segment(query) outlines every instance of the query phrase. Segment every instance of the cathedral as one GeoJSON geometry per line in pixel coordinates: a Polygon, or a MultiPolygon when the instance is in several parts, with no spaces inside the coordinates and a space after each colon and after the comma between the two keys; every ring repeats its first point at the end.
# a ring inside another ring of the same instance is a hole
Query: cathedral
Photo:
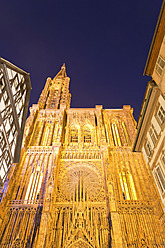
{"type": "Polygon", "coordinates": [[[8,178],[9,182],[5,187],[0,208],[0,247],[41,248],[97,248],[156,247],[165,247],[165,239],[164,235],[165,217],[158,193],[148,167],[141,152],[133,152],[132,150],[136,134],[136,123],[133,117],[133,109],[128,105],[124,105],[122,109],[103,109],[102,105],[97,105],[93,108],[70,108],[71,95],[69,91],[69,78],[66,73],[65,64],[53,79],[48,78],[39,99],[38,104],[34,104],[30,109],[30,115],[26,122],[22,147],[20,163],[12,165],[8,178]]]}

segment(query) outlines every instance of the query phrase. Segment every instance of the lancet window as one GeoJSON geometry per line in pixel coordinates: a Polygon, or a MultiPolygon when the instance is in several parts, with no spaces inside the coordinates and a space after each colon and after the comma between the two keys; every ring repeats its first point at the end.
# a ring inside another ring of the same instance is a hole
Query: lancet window
{"type": "Polygon", "coordinates": [[[52,129],[53,125],[51,120],[49,120],[45,122],[45,125],[42,137],[41,144],[41,145],[45,146],[47,145],[51,145],[52,133],[52,129]]]}
{"type": "Polygon", "coordinates": [[[87,127],[85,127],[84,130],[83,134],[84,138],[84,143],[91,143],[91,130],[87,127]]]}
{"type": "Polygon", "coordinates": [[[123,172],[119,175],[120,179],[121,186],[122,190],[123,199],[126,200],[137,200],[137,198],[134,182],[132,176],[129,171],[125,171],[127,172],[123,172]]]}
{"type": "Polygon", "coordinates": [[[116,123],[113,123],[112,126],[112,132],[115,146],[121,146],[121,142],[118,130],[116,123]]]}
{"type": "Polygon", "coordinates": [[[34,200],[35,200],[39,199],[39,195],[40,191],[43,178],[43,172],[41,166],[42,165],[38,165],[32,169],[32,174],[31,172],[30,178],[28,182],[28,185],[25,190],[26,190],[25,196],[25,200],[29,201],[34,200]]]}
{"type": "Polygon", "coordinates": [[[34,145],[33,146],[37,145],[37,143],[39,138],[39,134],[41,127],[41,121],[37,121],[34,133],[33,132],[33,137],[30,145],[34,145]]]}
{"type": "Polygon", "coordinates": [[[73,143],[78,143],[78,128],[75,127],[71,129],[70,136],[70,142],[73,143]]]}
{"type": "Polygon", "coordinates": [[[130,142],[127,130],[125,125],[123,121],[122,123],[122,125],[124,132],[125,137],[128,147],[130,144],[130,142]]]}

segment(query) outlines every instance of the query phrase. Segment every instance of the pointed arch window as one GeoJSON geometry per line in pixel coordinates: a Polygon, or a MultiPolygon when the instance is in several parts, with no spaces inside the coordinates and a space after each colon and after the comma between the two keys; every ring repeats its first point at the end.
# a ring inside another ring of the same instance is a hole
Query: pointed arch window
{"type": "Polygon", "coordinates": [[[25,196],[25,200],[31,200],[29,201],[38,199],[41,188],[42,181],[43,177],[43,172],[41,166],[42,165],[37,165],[37,166],[33,168],[30,176],[30,181],[29,179],[28,185],[25,196]]]}
{"type": "Polygon", "coordinates": [[[37,121],[35,129],[33,132],[33,138],[32,136],[31,146],[33,146],[37,145],[40,139],[39,136],[40,138],[39,134],[41,129],[42,123],[41,119],[40,121],[37,121]]]}
{"type": "Polygon", "coordinates": [[[123,173],[119,174],[121,186],[123,195],[123,199],[126,200],[137,200],[137,197],[134,183],[133,178],[130,172],[128,171],[124,172],[121,172],[123,173]]]}
{"type": "Polygon", "coordinates": [[[91,143],[91,132],[90,128],[86,127],[84,129],[84,143],[91,143]]]}
{"type": "Polygon", "coordinates": [[[121,142],[118,130],[117,126],[114,122],[112,125],[112,130],[114,141],[115,146],[121,146],[121,142]]]}
{"type": "Polygon", "coordinates": [[[128,134],[127,129],[124,122],[122,122],[122,126],[124,131],[125,138],[128,146],[130,145],[129,137],[128,134]]]}
{"type": "Polygon", "coordinates": [[[70,142],[73,143],[78,143],[78,128],[73,128],[71,129],[70,142]]]}

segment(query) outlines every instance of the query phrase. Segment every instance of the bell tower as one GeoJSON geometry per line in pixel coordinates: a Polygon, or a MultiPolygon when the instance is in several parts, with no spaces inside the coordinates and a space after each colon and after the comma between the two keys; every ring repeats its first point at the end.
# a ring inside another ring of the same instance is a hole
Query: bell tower
{"type": "Polygon", "coordinates": [[[45,86],[40,96],[38,103],[40,107],[40,108],[49,109],[65,109],[70,107],[70,103],[71,95],[69,92],[69,83],[70,79],[71,78],[67,77],[65,64],[64,63],[59,72],[54,78],[53,80],[50,78],[47,79],[45,86]]]}

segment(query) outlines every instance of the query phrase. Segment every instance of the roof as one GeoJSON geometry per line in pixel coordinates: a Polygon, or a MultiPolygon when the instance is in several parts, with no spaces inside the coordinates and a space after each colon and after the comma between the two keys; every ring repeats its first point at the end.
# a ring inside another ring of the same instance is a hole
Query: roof
{"type": "Polygon", "coordinates": [[[152,76],[153,72],[157,59],[160,49],[165,33],[165,0],[163,0],[163,1],[160,12],[157,23],[154,34],[150,48],[147,60],[144,71],[143,75],[145,75],[152,76]]]}
{"type": "Polygon", "coordinates": [[[30,74],[26,72],[10,62],[6,60],[1,57],[0,58],[0,63],[3,64],[4,64],[11,69],[17,72],[18,73],[19,73],[25,76],[26,78],[27,87],[30,89],[32,89],[31,84],[30,78],[30,74]]]}

